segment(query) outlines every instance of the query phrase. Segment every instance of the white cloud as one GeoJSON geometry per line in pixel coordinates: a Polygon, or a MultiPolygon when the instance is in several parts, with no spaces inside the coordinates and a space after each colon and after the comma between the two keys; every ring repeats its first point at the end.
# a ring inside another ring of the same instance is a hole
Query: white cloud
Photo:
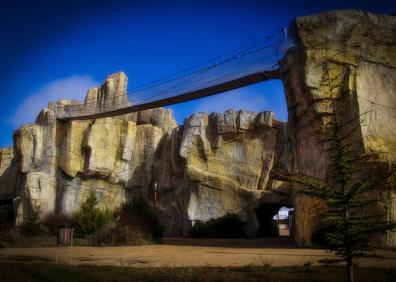
{"type": "Polygon", "coordinates": [[[30,123],[34,122],[36,117],[42,108],[47,107],[48,103],[51,102],[63,99],[74,99],[83,100],[88,89],[89,88],[99,84],[88,75],[72,75],[72,76],[57,80],[51,81],[45,84],[36,92],[28,96],[17,108],[14,114],[10,119],[10,123],[16,128],[26,123],[30,123]]]}
{"type": "Polygon", "coordinates": [[[229,109],[240,110],[246,110],[259,112],[264,110],[266,105],[267,104],[263,94],[255,91],[249,90],[237,89],[231,91],[207,98],[203,100],[198,100],[197,106],[195,107],[194,112],[205,112],[209,113],[214,112],[224,112],[229,109]]]}

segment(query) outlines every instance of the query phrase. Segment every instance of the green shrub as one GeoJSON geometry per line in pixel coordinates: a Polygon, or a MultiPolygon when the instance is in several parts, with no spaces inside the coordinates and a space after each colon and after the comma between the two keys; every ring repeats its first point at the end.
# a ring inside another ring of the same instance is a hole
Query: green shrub
{"type": "Polygon", "coordinates": [[[103,225],[95,232],[88,236],[89,245],[101,246],[124,245],[139,245],[158,241],[163,235],[163,228],[160,224],[158,217],[156,213],[142,195],[141,197],[136,198],[130,203],[125,204],[114,213],[118,222],[108,223],[103,225]]]}
{"type": "Polygon", "coordinates": [[[83,202],[79,211],[73,215],[73,219],[76,235],[87,239],[90,245],[99,246],[124,245],[136,245],[159,240],[163,235],[163,227],[161,226],[157,215],[146,200],[142,197],[138,197],[130,203],[126,204],[114,211],[107,209],[100,209],[96,207],[97,201],[94,192],[91,192],[87,199],[83,202]]]}
{"type": "Polygon", "coordinates": [[[34,237],[35,236],[39,236],[44,234],[44,231],[41,220],[42,212],[41,207],[38,205],[32,205],[31,209],[26,218],[25,217],[22,226],[21,224],[20,231],[22,235],[34,237]]]}
{"type": "Polygon", "coordinates": [[[82,237],[92,234],[96,232],[103,226],[106,224],[116,223],[117,221],[116,214],[109,209],[100,209],[96,207],[97,201],[95,193],[91,191],[86,200],[82,204],[79,211],[74,214],[73,219],[76,235],[82,237]]]}
{"type": "Polygon", "coordinates": [[[192,228],[190,234],[192,237],[209,238],[243,238],[247,236],[244,229],[246,223],[241,220],[238,215],[228,213],[221,217],[215,219],[211,219],[207,222],[197,221],[192,228]]]}

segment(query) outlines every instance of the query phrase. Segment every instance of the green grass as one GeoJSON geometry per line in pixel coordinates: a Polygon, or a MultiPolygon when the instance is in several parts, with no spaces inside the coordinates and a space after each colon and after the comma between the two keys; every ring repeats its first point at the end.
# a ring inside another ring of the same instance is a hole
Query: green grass
{"type": "MultiPolygon", "coordinates": [[[[317,267],[306,266],[304,267],[281,267],[257,266],[235,267],[184,267],[134,268],[110,266],[73,266],[59,265],[47,263],[40,263],[16,262],[0,262],[0,281],[82,281],[86,282],[91,281],[275,281],[279,282],[284,281],[328,281],[333,282],[340,281],[344,281],[344,268],[327,266],[317,267]]],[[[396,281],[396,270],[390,269],[381,269],[359,268],[356,273],[356,281],[396,281]]]]}

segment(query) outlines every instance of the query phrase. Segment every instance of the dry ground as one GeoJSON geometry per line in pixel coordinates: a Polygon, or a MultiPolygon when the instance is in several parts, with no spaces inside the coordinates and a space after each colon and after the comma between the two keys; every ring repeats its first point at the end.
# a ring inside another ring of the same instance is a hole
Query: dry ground
{"type": "MultiPolygon", "coordinates": [[[[284,266],[319,265],[321,261],[335,258],[332,254],[320,249],[312,249],[296,248],[286,239],[235,240],[217,239],[196,239],[166,238],[163,244],[121,247],[84,247],[62,248],[12,248],[0,249],[0,260],[5,261],[50,262],[58,264],[81,265],[85,264],[142,267],[179,266],[177,267],[192,266],[224,266],[269,265],[277,267],[284,266]]],[[[396,252],[389,250],[377,250],[374,256],[360,259],[359,265],[367,267],[396,268],[396,252]]]]}

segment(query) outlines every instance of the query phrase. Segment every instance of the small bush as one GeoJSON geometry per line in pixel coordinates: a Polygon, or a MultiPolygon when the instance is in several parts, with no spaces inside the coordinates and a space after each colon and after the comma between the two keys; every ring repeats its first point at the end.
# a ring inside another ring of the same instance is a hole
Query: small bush
{"type": "Polygon", "coordinates": [[[23,235],[32,237],[41,235],[45,232],[42,225],[41,221],[42,211],[40,206],[38,205],[32,205],[31,209],[21,226],[20,231],[23,235]]]}
{"type": "Polygon", "coordinates": [[[130,203],[125,205],[121,208],[119,212],[120,224],[123,226],[129,226],[136,230],[139,230],[143,233],[155,240],[162,238],[164,233],[164,229],[161,225],[157,214],[149,204],[146,199],[142,196],[136,198],[130,203]]]}
{"type": "Polygon", "coordinates": [[[96,207],[97,201],[95,193],[92,190],[86,200],[82,204],[80,210],[73,215],[73,220],[75,227],[76,235],[83,237],[94,233],[98,231],[104,225],[117,222],[116,214],[112,211],[108,209],[100,209],[96,207]]]}
{"type": "Polygon", "coordinates": [[[90,245],[99,246],[124,245],[136,245],[159,240],[163,235],[163,227],[161,226],[157,215],[146,200],[140,196],[130,203],[125,205],[114,211],[107,209],[100,209],[96,207],[97,201],[94,193],[92,191],[83,204],[80,209],[73,217],[73,221],[75,228],[76,236],[82,237],[87,239],[90,245]]]}
{"type": "Polygon", "coordinates": [[[88,236],[88,238],[90,245],[100,246],[123,245],[139,245],[158,241],[163,235],[163,227],[161,226],[157,215],[147,201],[142,197],[138,197],[128,204],[123,205],[122,207],[115,212],[117,218],[117,222],[105,224],[95,232],[88,236]]]}
{"type": "Polygon", "coordinates": [[[234,214],[227,214],[221,217],[207,221],[208,222],[197,221],[192,228],[190,233],[192,237],[207,238],[243,238],[247,236],[244,229],[246,223],[241,220],[238,215],[234,214]]]}

